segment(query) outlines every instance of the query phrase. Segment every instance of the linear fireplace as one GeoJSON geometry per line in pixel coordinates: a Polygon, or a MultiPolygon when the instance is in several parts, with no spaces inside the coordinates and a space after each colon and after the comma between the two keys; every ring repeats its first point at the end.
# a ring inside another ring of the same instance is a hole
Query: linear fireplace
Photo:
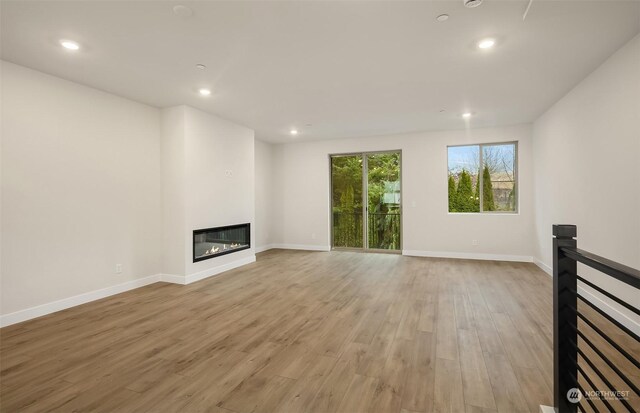
{"type": "Polygon", "coordinates": [[[193,262],[196,262],[250,248],[250,223],[213,228],[193,230],[193,262]]]}

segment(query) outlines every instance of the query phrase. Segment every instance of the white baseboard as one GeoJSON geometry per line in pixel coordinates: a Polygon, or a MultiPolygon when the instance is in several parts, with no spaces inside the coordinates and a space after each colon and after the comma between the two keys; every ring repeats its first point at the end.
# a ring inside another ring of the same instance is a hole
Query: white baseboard
{"type": "Polygon", "coordinates": [[[422,251],[418,250],[403,250],[402,255],[408,256],[421,257],[444,258],[464,259],[483,260],[505,261],[518,262],[533,262],[533,257],[529,256],[510,255],[498,254],[475,253],[455,252],[422,251]]]}
{"type": "Polygon", "coordinates": [[[226,264],[221,265],[196,273],[185,276],[185,284],[190,284],[194,282],[199,281],[218,274],[252,263],[256,261],[255,255],[251,255],[251,256],[236,260],[226,264]]]}
{"type": "Polygon", "coordinates": [[[331,250],[329,246],[314,245],[296,244],[271,244],[271,249],[287,249],[296,250],[319,251],[329,251],[331,250]]]}
{"type": "Polygon", "coordinates": [[[539,267],[542,270],[549,275],[552,276],[553,272],[552,268],[550,267],[540,260],[538,258],[534,257],[533,261],[535,265],[539,267]]]}
{"type": "Polygon", "coordinates": [[[256,247],[255,250],[256,253],[260,253],[274,248],[274,244],[268,244],[258,247],[256,247]]]}
{"type": "Polygon", "coordinates": [[[160,278],[159,281],[164,282],[185,285],[185,276],[170,274],[160,274],[160,278]]]}
{"type": "Polygon", "coordinates": [[[224,272],[256,261],[255,255],[241,259],[200,272],[184,276],[168,274],[158,274],[93,291],[45,304],[0,316],[0,328],[46,315],[93,301],[135,289],[158,282],[166,282],[184,285],[192,283],[224,272]]]}
{"type": "Polygon", "coordinates": [[[185,276],[169,274],[161,274],[159,281],[183,285],[187,285],[207,278],[238,267],[255,262],[256,260],[255,254],[251,256],[236,260],[229,263],[225,264],[185,276]]]}
{"type": "Polygon", "coordinates": [[[85,293],[48,303],[0,316],[0,327],[4,327],[24,321],[39,317],[76,306],[124,292],[145,286],[160,281],[160,274],[155,274],[147,277],[129,281],[124,283],[85,293]]]}
{"type": "MultiPolygon", "coordinates": [[[[621,311],[611,305],[604,299],[579,285],[578,287],[578,291],[581,295],[614,319],[638,335],[640,335],[640,324],[621,311]]],[[[537,258],[534,258],[534,263],[552,278],[553,276],[553,269],[537,258]]]]}

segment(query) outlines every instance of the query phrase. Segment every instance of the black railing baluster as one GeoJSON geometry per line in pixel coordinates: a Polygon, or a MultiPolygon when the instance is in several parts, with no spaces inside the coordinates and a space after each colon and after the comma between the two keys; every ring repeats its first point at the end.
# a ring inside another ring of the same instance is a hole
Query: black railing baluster
{"type": "Polygon", "coordinates": [[[625,350],[610,337],[606,334],[598,327],[591,321],[580,312],[578,315],[582,321],[583,321],[590,327],[599,335],[603,338],[614,348],[621,354],[625,357],[633,364],[640,369],[640,362],[634,358],[635,357],[625,350]]]}
{"type": "Polygon", "coordinates": [[[577,248],[576,233],[576,227],[572,225],[553,225],[553,286],[554,322],[554,402],[557,409],[562,413],[577,413],[577,405],[569,401],[567,396],[569,391],[577,388],[577,347],[570,343],[577,343],[577,332],[572,326],[577,326],[577,316],[575,310],[577,306],[577,298],[575,292],[577,288],[577,265],[576,261],[566,256],[560,248],[567,247],[577,248]]]}
{"type": "MultiPolygon", "coordinates": [[[[592,390],[597,390],[598,388],[591,379],[582,368],[578,366],[578,367],[580,374],[591,387],[592,390]]],[[[606,398],[601,400],[604,405],[608,408],[609,412],[615,412],[615,410],[606,398]]],[[[582,390],[583,394],[587,393],[582,390]]]]}
{"type": "Polygon", "coordinates": [[[636,308],[630,304],[610,293],[578,275],[577,277],[579,281],[587,285],[593,289],[604,295],[608,298],[623,306],[629,310],[640,316],[640,310],[636,308]]]}
{"type": "MultiPolygon", "coordinates": [[[[591,408],[594,412],[598,413],[599,411],[596,407],[592,400],[587,398],[588,399],[586,399],[591,408]]],[[[583,387],[579,385],[578,388],[581,392],[582,394],[586,394],[586,393],[583,387]]],[[[581,410],[584,412],[586,412],[586,408],[585,410],[583,406],[580,406],[581,410]]]]}
{"type": "Polygon", "coordinates": [[[637,352],[625,349],[623,343],[630,347],[640,342],[640,337],[633,326],[620,321],[587,297],[577,285],[578,280],[582,283],[633,313],[640,314],[635,302],[630,303],[588,280],[577,275],[577,264],[580,263],[623,283],[630,288],[640,289],[640,271],[605,258],[577,248],[576,227],[572,225],[553,225],[554,313],[554,395],[555,409],[561,413],[584,411],[585,404],[580,402],[581,395],[591,408],[597,411],[594,400],[600,400],[610,412],[614,412],[613,407],[609,401],[618,401],[630,412],[635,413],[640,389],[637,380],[638,375],[633,373],[627,375],[616,363],[615,359],[622,356],[640,370],[640,362],[635,358],[637,352]],[[614,352],[611,359],[583,332],[587,327],[595,332],[594,337],[600,336],[614,352]],[[583,368],[586,364],[604,386],[598,389],[583,368]],[[613,383],[620,383],[616,376],[628,387],[614,388],[613,383]],[[618,331],[632,340],[617,340],[618,331]],[[585,380],[591,388],[587,394],[581,385],[585,380]],[[584,353],[584,348],[590,348],[595,355],[584,353]],[[586,315],[597,315],[598,321],[592,320],[586,315]],[[578,388],[580,392],[571,390],[571,401],[569,395],[569,390],[578,388]],[[610,333],[609,326],[614,327],[615,333],[610,333]],[[578,305],[578,300],[582,301],[580,309],[578,305]],[[589,310],[585,311],[585,304],[589,310]],[[577,380],[581,376],[580,384],[577,380]]]}
{"type": "Polygon", "coordinates": [[[599,314],[628,335],[636,341],[640,343],[640,337],[628,328],[602,310],[590,301],[582,296],[578,294],[578,298],[584,303],[590,307],[599,314]]]}
{"type": "Polygon", "coordinates": [[[578,334],[581,338],[609,367],[612,370],[629,386],[631,390],[635,392],[638,395],[640,395],[640,390],[637,385],[633,383],[632,379],[628,378],[602,351],[597,348],[593,342],[589,339],[578,329],[578,334]]]}
{"type": "MultiPolygon", "coordinates": [[[[591,369],[600,379],[605,385],[609,391],[616,392],[616,388],[612,384],[606,377],[586,355],[578,347],[578,352],[581,358],[588,364],[591,369]]],[[[629,404],[625,399],[618,400],[626,407],[629,412],[634,413],[635,411],[629,404]]],[[[607,404],[612,411],[616,411],[613,409],[607,404]]],[[[587,376],[581,371],[583,375],[587,376]]]]}

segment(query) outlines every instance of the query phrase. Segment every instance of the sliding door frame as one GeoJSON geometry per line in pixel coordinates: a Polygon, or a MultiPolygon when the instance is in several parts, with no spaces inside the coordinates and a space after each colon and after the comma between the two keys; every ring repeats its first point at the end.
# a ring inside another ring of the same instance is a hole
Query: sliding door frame
{"type": "Polygon", "coordinates": [[[403,198],[402,157],[402,149],[388,150],[339,153],[333,153],[328,155],[329,169],[329,186],[330,250],[344,251],[367,252],[397,254],[402,254],[403,242],[403,198]],[[400,245],[398,250],[379,249],[367,247],[369,243],[368,234],[369,221],[368,210],[368,155],[399,153],[399,159],[400,199],[399,213],[400,211],[399,241],[400,245]],[[333,196],[333,184],[332,161],[332,157],[349,156],[358,156],[362,156],[362,190],[363,204],[362,208],[363,216],[363,247],[334,247],[333,196]]]}

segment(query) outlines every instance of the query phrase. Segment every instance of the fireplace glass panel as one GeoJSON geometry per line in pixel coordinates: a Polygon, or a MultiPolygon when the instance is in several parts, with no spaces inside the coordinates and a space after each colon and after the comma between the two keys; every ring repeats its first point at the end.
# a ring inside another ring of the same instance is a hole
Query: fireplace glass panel
{"type": "Polygon", "coordinates": [[[193,261],[195,262],[238,251],[250,248],[250,224],[245,224],[214,228],[195,230],[193,233],[193,261]]]}

